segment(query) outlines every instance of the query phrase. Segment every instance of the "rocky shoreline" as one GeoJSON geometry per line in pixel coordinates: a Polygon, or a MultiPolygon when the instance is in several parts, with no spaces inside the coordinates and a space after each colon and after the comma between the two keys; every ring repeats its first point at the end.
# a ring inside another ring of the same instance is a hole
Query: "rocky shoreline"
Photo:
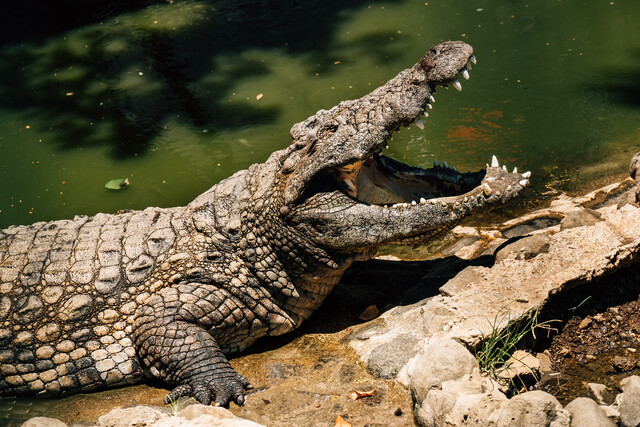
{"type": "MultiPolygon", "coordinates": [[[[422,292],[421,299],[409,298],[375,317],[386,308],[380,304],[357,310],[365,318],[376,317],[365,323],[332,326],[324,320],[337,316],[319,313],[315,323],[330,330],[308,333],[232,360],[235,369],[251,378],[256,387],[244,407],[230,407],[231,411],[190,405],[172,417],[163,410],[146,406],[114,410],[98,419],[97,426],[206,425],[234,426],[265,425],[332,425],[339,415],[346,425],[497,426],[543,426],[638,425],[640,421],[640,377],[630,375],[619,382],[620,394],[604,399],[580,397],[563,406],[553,395],[541,390],[528,391],[509,397],[503,385],[481,372],[475,355],[481,343],[495,329],[506,329],[511,321],[543,308],[552,298],[579,287],[587,290],[597,279],[623,269],[636,269],[640,258],[640,209],[637,204],[634,182],[630,179],[575,198],[560,194],[548,207],[510,221],[497,229],[458,227],[452,231],[458,240],[441,252],[447,263],[429,264],[426,271],[420,270],[418,284],[442,283],[439,289],[408,287],[404,294],[422,292]],[[442,273],[451,262],[456,266],[450,272],[442,273]],[[356,391],[366,395],[350,397],[356,391]]],[[[25,426],[66,425],[49,419],[35,418],[25,422],[25,426]]],[[[386,262],[393,263],[394,258],[386,257],[386,262]]]]}

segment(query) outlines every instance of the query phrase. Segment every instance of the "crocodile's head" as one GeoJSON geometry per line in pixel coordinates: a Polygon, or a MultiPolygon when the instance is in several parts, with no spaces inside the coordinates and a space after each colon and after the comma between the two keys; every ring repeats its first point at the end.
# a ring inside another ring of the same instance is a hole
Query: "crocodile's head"
{"type": "Polygon", "coordinates": [[[401,126],[416,125],[422,129],[422,116],[431,109],[436,87],[451,85],[461,90],[458,76],[469,77],[470,63],[475,63],[472,47],[465,43],[456,41],[441,43],[431,48],[415,66],[399,73],[395,78],[358,100],[345,101],[329,110],[322,110],[292,128],[293,143],[283,158],[282,176],[285,181],[282,219],[296,231],[327,252],[351,253],[362,252],[387,242],[418,243],[450,228],[461,219],[475,212],[505,203],[517,196],[528,183],[529,173],[508,172],[494,157],[486,169],[475,172],[461,173],[445,164],[426,169],[409,166],[381,154],[394,132],[401,126]]]}

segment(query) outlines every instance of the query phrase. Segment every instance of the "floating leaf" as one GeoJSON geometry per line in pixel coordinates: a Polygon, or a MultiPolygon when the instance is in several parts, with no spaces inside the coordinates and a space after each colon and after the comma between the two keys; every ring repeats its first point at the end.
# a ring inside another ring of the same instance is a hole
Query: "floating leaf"
{"type": "Polygon", "coordinates": [[[119,190],[128,186],[129,182],[128,178],[123,178],[125,179],[115,179],[110,181],[105,184],[105,188],[115,190],[119,190]]]}

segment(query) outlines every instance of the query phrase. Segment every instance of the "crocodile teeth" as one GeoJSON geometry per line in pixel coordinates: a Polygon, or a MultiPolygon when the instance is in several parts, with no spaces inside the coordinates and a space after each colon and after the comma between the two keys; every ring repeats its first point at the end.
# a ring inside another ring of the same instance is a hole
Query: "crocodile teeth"
{"type": "Polygon", "coordinates": [[[483,194],[487,197],[489,197],[491,195],[492,191],[490,187],[487,183],[483,183],[482,186],[483,194]]]}
{"type": "Polygon", "coordinates": [[[419,203],[422,205],[426,204],[426,199],[422,198],[420,198],[419,203]]]}
{"type": "Polygon", "coordinates": [[[452,84],[453,88],[454,86],[458,91],[462,91],[462,87],[460,82],[456,79],[452,84]]]}
{"type": "Polygon", "coordinates": [[[427,108],[430,110],[434,109],[433,108],[433,106],[431,104],[427,104],[427,108]]]}
{"type": "Polygon", "coordinates": [[[451,167],[452,169],[453,170],[456,172],[458,172],[457,168],[454,166],[451,167]]]}
{"type": "Polygon", "coordinates": [[[529,184],[529,180],[525,179],[524,179],[520,181],[519,180],[519,184],[523,187],[525,187],[529,184]]]}
{"type": "Polygon", "coordinates": [[[427,113],[426,111],[423,113],[425,117],[429,117],[428,111],[427,113]]]}
{"type": "Polygon", "coordinates": [[[412,200],[411,205],[415,206],[416,204],[417,206],[417,202],[414,200],[412,200]]]}
{"type": "Polygon", "coordinates": [[[478,63],[477,62],[477,61],[474,55],[471,55],[469,59],[470,62],[474,64],[478,63]]]}
{"type": "Polygon", "coordinates": [[[507,168],[506,165],[503,165],[503,169],[506,173],[507,172],[507,168]]]}
{"type": "Polygon", "coordinates": [[[431,95],[430,94],[429,99],[431,103],[435,103],[435,98],[431,95]]]}
{"type": "Polygon", "coordinates": [[[510,191],[511,191],[512,187],[511,185],[508,185],[507,189],[505,190],[510,191]]]}
{"type": "Polygon", "coordinates": [[[470,76],[467,70],[468,69],[463,69],[460,74],[467,80],[469,80],[470,76]]]}
{"type": "Polygon", "coordinates": [[[438,161],[436,160],[434,160],[434,167],[438,167],[440,166],[438,161]]]}
{"type": "Polygon", "coordinates": [[[447,162],[445,161],[444,160],[443,164],[445,168],[449,168],[449,166],[447,162]]]}
{"type": "Polygon", "coordinates": [[[492,157],[492,160],[491,167],[499,167],[499,163],[497,158],[494,154],[492,157]]]}
{"type": "Polygon", "coordinates": [[[385,149],[389,149],[389,145],[387,145],[389,144],[385,145],[385,149]]]}
{"type": "Polygon", "coordinates": [[[525,172],[521,175],[525,178],[530,178],[531,176],[531,172],[529,171],[525,172]]]}
{"type": "Polygon", "coordinates": [[[417,118],[415,122],[415,124],[419,129],[424,130],[424,124],[421,119],[422,118],[417,118]]]}
{"type": "Polygon", "coordinates": [[[514,167],[513,172],[513,173],[517,173],[517,167],[514,167]]]}

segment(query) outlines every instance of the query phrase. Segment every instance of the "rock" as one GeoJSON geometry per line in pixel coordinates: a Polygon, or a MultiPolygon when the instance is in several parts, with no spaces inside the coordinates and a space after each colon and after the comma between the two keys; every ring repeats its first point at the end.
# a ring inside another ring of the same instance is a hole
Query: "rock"
{"type": "Polygon", "coordinates": [[[636,366],[637,362],[636,358],[634,358],[627,356],[615,356],[612,361],[613,367],[616,371],[621,372],[627,372],[633,370],[636,366]]]}
{"type": "Polygon", "coordinates": [[[519,387],[535,383],[537,380],[537,375],[540,369],[540,360],[528,352],[521,350],[517,350],[513,354],[504,364],[503,367],[498,370],[497,375],[500,378],[511,382],[517,378],[519,381],[515,385],[519,387]]]}
{"type": "Polygon", "coordinates": [[[497,426],[501,410],[501,407],[507,400],[506,396],[502,393],[496,391],[494,392],[483,394],[475,403],[472,407],[468,408],[467,412],[459,411],[465,420],[464,425],[467,427],[480,427],[497,426]]]}
{"type": "Polygon", "coordinates": [[[220,420],[225,419],[234,419],[235,417],[229,410],[221,407],[217,407],[208,405],[197,404],[193,404],[188,406],[180,411],[177,416],[186,420],[190,421],[202,415],[211,415],[220,420]]]}
{"type": "Polygon", "coordinates": [[[393,378],[397,375],[400,370],[409,360],[413,355],[413,350],[420,341],[418,338],[412,335],[403,334],[388,342],[380,345],[372,350],[367,361],[367,366],[371,372],[377,374],[382,378],[388,379],[393,378]]]}
{"type": "Polygon", "coordinates": [[[532,391],[517,395],[502,405],[497,425],[501,427],[566,427],[570,426],[570,415],[562,406],[555,397],[548,393],[541,391],[532,391]]]}
{"type": "Polygon", "coordinates": [[[571,416],[571,427],[615,427],[615,423],[608,418],[606,413],[594,400],[583,397],[575,399],[566,406],[565,410],[569,412],[571,416]]]}
{"type": "Polygon", "coordinates": [[[241,418],[219,418],[218,416],[207,413],[203,413],[197,417],[190,420],[187,420],[179,416],[165,416],[153,425],[153,427],[264,427],[263,425],[241,418]]]}
{"type": "Polygon", "coordinates": [[[562,220],[560,224],[561,230],[564,230],[577,227],[594,225],[596,223],[602,220],[602,214],[597,211],[589,209],[576,209],[566,214],[562,220]]]}
{"type": "Polygon", "coordinates": [[[537,352],[536,357],[538,359],[539,365],[539,369],[540,373],[545,373],[552,372],[553,370],[553,366],[550,358],[547,354],[543,353],[538,353],[537,352]]]}
{"type": "Polygon", "coordinates": [[[616,425],[618,425],[620,417],[620,414],[616,406],[612,405],[609,405],[605,406],[601,406],[601,407],[609,419],[616,425]]]}
{"type": "Polygon", "coordinates": [[[67,424],[59,420],[54,418],[40,417],[35,417],[28,420],[21,425],[21,427],[67,427],[67,424]]]}
{"type": "Polygon", "coordinates": [[[632,376],[622,380],[620,383],[620,387],[623,391],[622,395],[618,395],[619,402],[620,422],[623,427],[636,426],[640,425],[640,377],[636,376],[632,376]]]}
{"type": "Polygon", "coordinates": [[[621,380],[619,384],[621,390],[622,390],[624,394],[625,392],[640,389],[640,376],[639,376],[633,375],[635,376],[630,376],[621,380]]]}
{"type": "Polygon", "coordinates": [[[458,380],[467,375],[473,375],[479,378],[479,368],[477,360],[463,345],[450,339],[436,337],[432,337],[427,342],[423,349],[403,367],[397,378],[400,383],[410,388],[416,402],[420,403],[424,400],[431,389],[441,388],[444,381],[458,380]]]}
{"type": "Polygon", "coordinates": [[[519,239],[501,249],[496,253],[495,258],[496,264],[507,258],[511,257],[520,260],[528,260],[533,258],[542,253],[549,253],[550,239],[547,235],[538,234],[519,239]]]}
{"type": "Polygon", "coordinates": [[[163,417],[164,413],[155,407],[145,406],[134,406],[136,407],[124,408],[117,408],[112,410],[108,413],[98,418],[97,427],[142,427],[151,426],[163,417]]]}
{"type": "Polygon", "coordinates": [[[586,328],[590,325],[592,321],[590,317],[585,317],[580,323],[578,327],[581,329],[585,329],[586,328]]]}
{"type": "Polygon", "coordinates": [[[588,392],[590,396],[597,404],[602,405],[611,405],[615,400],[615,396],[604,384],[594,383],[588,383],[587,386],[588,392]]]}
{"type": "Polygon", "coordinates": [[[482,397],[482,382],[478,376],[466,375],[458,380],[443,381],[440,389],[434,389],[429,391],[426,398],[422,401],[423,412],[433,414],[433,419],[426,419],[419,421],[425,425],[429,425],[434,423],[437,425],[462,425],[463,422],[470,408],[474,406],[482,397]]]}
{"type": "Polygon", "coordinates": [[[486,269],[485,267],[469,266],[458,273],[455,277],[451,279],[445,284],[438,289],[443,296],[451,297],[469,289],[475,284],[483,283],[482,274],[486,269]]]}
{"type": "Polygon", "coordinates": [[[175,416],[167,414],[156,407],[144,406],[138,406],[127,408],[117,408],[102,416],[98,420],[97,427],[206,427],[210,426],[229,427],[261,427],[261,424],[234,416],[229,410],[219,407],[194,404],[184,408],[175,416]]]}

